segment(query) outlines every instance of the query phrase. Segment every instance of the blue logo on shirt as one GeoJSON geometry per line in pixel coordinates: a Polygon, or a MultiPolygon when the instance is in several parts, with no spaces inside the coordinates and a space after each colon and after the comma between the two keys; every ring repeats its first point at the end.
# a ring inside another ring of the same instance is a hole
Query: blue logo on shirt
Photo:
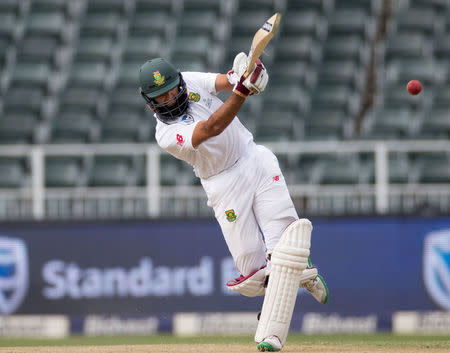
{"type": "Polygon", "coordinates": [[[188,125],[192,124],[194,122],[194,118],[190,115],[187,114],[182,117],[181,122],[182,122],[188,125]]]}

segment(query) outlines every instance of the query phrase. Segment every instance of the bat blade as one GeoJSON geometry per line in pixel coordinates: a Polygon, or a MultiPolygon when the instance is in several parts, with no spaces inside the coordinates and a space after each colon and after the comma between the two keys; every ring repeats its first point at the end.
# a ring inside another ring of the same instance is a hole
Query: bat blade
{"type": "Polygon", "coordinates": [[[248,57],[249,59],[247,70],[244,75],[246,77],[249,75],[253,68],[257,59],[258,59],[276,32],[280,23],[282,15],[280,13],[276,13],[271,17],[269,18],[255,34],[252,42],[248,57]]]}

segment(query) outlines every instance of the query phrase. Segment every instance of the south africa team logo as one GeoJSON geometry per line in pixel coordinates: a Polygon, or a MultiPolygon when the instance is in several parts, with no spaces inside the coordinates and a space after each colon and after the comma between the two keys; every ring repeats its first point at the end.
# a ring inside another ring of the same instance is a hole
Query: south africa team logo
{"type": "Polygon", "coordinates": [[[160,86],[164,84],[165,82],[165,77],[161,75],[162,74],[158,71],[156,71],[153,73],[154,79],[154,83],[158,86],[160,86]]]}
{"type": "Polygon", "coordinates": [[[237,216],[236,215],[234,209],[230,209],[232,210],[226,210],[225,212],[227,219],[229,222],[233,222],[236,221],[237,216]]]}
{"type": "Polygon", "coordinates": [[[201,97],[199,93],[190,92],[189,95],[189,100],[191,100],[195,102],[199,102],[200,98],[201,97]]]}

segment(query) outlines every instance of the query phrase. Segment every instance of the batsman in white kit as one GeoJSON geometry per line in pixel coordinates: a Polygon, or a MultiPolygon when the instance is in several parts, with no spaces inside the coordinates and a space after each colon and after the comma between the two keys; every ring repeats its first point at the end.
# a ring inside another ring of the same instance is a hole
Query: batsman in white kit
{"type": "Polygon", "coordinates": [[[247,97],[263,92],[268,82],[268,73],[259,59],[251,69],[247,69],[248,59],[246,53],[239,53],[234,60],[233,69],[226,74],[191,72],[180,72],[164,59],[156,58],[144,63],[140,69],[141,94],[157,119],[156,140],[161,147],[174,156],[191,164],[207,195],[208,205],[212,207],[236,267],[241,276],[227,283],[228,288],[249,297],[265,295],[255,339],[259,351],[278,351],[285,345],[299,286],[306,288],[320,304],[328,301],[328,289],[323,279],[309,260],[312,225],[308,219],[299,219],[275,155],[266,147],[255,144],[252,134],[245,128],[236,115],[247,97]],[[224,91],[233,91],[224,103],[215,94],[224,91]]]}

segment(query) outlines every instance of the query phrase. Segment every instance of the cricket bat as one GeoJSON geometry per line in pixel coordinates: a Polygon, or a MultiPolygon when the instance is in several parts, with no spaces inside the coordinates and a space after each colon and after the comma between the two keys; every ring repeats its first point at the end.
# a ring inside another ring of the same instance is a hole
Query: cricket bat
{"type": "Polygon", "coordinates": [[[277,31],[282,16],[280,13],[276,13],[271,17],[270,17],[254,35],[250,50],[248,55],[249,61],[247,69],[243,76],[246,77],[251,73],[256,61],[260,56],[269,42],[277,31]]]}

